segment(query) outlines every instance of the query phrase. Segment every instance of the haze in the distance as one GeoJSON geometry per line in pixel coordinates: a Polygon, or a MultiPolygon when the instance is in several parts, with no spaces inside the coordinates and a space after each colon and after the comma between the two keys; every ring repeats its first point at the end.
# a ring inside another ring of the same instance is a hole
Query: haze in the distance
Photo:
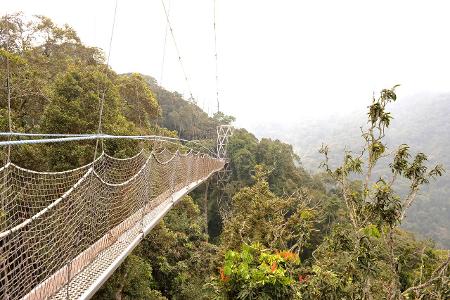
{"type": "MultiPolygon", "coordinates": [[[[217,0],[217,30],[221,106],[224,112],[238,117],[237,126],[252,127],[265,121],[292,123],[356,109],[367,106],[373,91],[400,83],[399,97],[426,92],[448,92],[450,88],[450,41],[448,37],[450,4],[444,1],[297,1],[217,0]]],[[[119,0],[117,17],[110,62],[113,69],[120,73],[133,71],[151,75],[160,81],[166,23],[161,1],[131,1],[119,0]]],[[[215,110],[215,75],[213,29],[213,1],[189,0],[166,0],[175,35],[195,97],[199,105],[212,114],[215,110]]],[[[25,15],[42,14],[50,17],[58,23],[68,23],[76,30],[85,43],[107,50],[110,36],[115,1],[86,1],[16,0],[2,2],[2,14],[23,11],[25,15]]],[[[162,86],[189,96],[171,37],[168,34],[162,86]]]]}

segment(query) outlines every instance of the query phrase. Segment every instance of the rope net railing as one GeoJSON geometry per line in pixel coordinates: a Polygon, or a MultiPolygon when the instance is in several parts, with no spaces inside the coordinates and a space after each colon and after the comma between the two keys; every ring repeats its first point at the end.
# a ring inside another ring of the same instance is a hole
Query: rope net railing
{"type": "Polygon", "coordinates": [[[114,158],[104,153],[91,163],[78,168],[62,172],[38,172],[22,168],[10,162],[0,169],[0,299],[42,299],[50,296],[70,283],[71,279],[90,264],[99,254],[113,244],[122,233],[141,222],[146,214],[159,205],[175,192],[194,182],[204,179],[223,167],[224,162],[208,155],[191,151],[184,154],[178,151],[174,153],[166,150],[152,152],[144,150],[129,159],[114,158]]]}

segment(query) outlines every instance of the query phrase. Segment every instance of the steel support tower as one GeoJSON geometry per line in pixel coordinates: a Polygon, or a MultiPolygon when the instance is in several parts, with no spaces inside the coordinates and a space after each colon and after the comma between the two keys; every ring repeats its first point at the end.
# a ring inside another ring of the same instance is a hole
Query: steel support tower
{"type": "Polygon", "coordinates": [[[230,195],[226,191],[226,186],[229,181],[231,177],[232,172],[230,167],[228,154],[227,149],[229,138],[233,133],[233,127],[230,125],[218,125],[217,128],[217,153],[218,157],[225,160],[225,165],[223,169],[217,173],[217,179],[218,191],[217,202],[221,218],[226,219],[229,212],[230,200],[230,195]]]}

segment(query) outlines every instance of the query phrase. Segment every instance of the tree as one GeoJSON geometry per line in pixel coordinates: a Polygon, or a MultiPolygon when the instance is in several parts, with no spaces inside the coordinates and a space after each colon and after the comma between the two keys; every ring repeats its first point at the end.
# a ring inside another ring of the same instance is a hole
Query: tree
{"type": "Polygon", "coordinates": [[[222,112],[219,111],[219,112],[214,113],[213,118],[217,123],[219,125],[230,125],[236,120],[235,117],[227,115],[226,115],[222,112]]]}
{"type": "MultiPolygon", "coordinates": [[[[102,133],[124,135],[136,133],[136,129],[133,123],[126,119],[121,109],[119,92],[113,82],[102,73],[100,68],[93,66],[75,67],[57,76],[53,86],[52,101],[45,109],[41,127],[44,132],[53,133],[71,133],[75,134],[86,133],[97,133],[99,120],[100,104],[104,101],[102,116],[102,133]]],[[[49,167],[60,169],[65,169],[86,163],[92,160],[94,148],[92,143],[78,145],[78,147],[67,147],[67,145],[50,145],[46,148],[50,157],[49,167]]],[[[106,141],[107,151],[112,154],[131,155],[135,153],[134,141],[106,141]]]]}
{"type": "Polygon", "coordinates": [[[268,172],[261,166],[257,166],[255,170],[254,180],[255,182],[253,186],[243,188],[233,197],[231,207],[231,217],[226,220],[221,237],[221,247],[225,249],[238,249],[244,243],[250,244],[254,242],[257,242],[270,249],[288,249],[297,253],[301,253],[302,249],[307,245],[314,227],[318,221],[317,210],[312,208],[312,203],[305,192],[303,191],[289,197],[278,197],[270,191],[267,180],[268,172]]]}
{"type": "Polygon", "coordinates": [[[173,299],[209,299],[209,293],[202,287],[207,279],[217,268],[217,263],[215,259],[217,247],[207,242],[207,238],[204,232],[204,220],[197,205],[194,202],[191,197],[186,196],[183,200],[179,202],[175,208],[170,211],[163,221],[152,230],[143,242],[144,256],[150,262],[153,267],[153,275],[158,283],[158,288],[167,297],[173,299]]]}
{"type": "MultiPolygon", "coordinates": [[[[108,280],[108,284],[101,288],[93,297],[94,300],[107,300],[111,299],[120,300],[129,300],[133,299],[146,300],[163,300],[168,298],[162,296],[160,292],[151,288],[155,285],[152,276],[152,269],[149,263],[136,254],[131,254],[118,269],[108,280]]],[[[139,253],[139,249],[135,252],[139,253]]]]}
{"type": "Polygon", "coordinates": [[[372,101],[368,114],[368,128],[361,133],[366,145],[357,156],[347,150],[344,154],[343,164],[334,170],[329,167],[327,146],[323,146],[320,151],[325,157],[323,167],[339,186],[349,224],[335,226],[332,233],[325,243],[319,247],[315,256],[316,260],[312,269],[314,276],[308,288],[311,294],[326,297],[349,294],[362,295],[363,300],[381,296],[396,299],[404,297],[422,297],[430,294],[428,289],[432,289],[432,295],[443,299],[448,285],[448,267],[450,255],[432,261],[425,268],[435,267],[433,271],[426,280],[422,271],[421,278],[425,283],[409,286],[403,279],[406,267],[409,273],[414,271],[414,266],[406,266],[402,260],[405,250],[400,244],[402,231],[398,228],[421,187],[432,179],[442,175],[444,171],[440,164],[431,168],[426,165],[427,158],[425,154],[419,152],[411,159],[409,145],[401,145],[394,153],[390,164],[391,174],[380,177],[373,182],[372,171],[381,158],[388,157],[387,148],[384,142],[385,133],[393,117],[386,110],[387,105],[397,99],[394,88],[382,90],[380,96],[372,101]],[[395,192],[395,185],[400,178],[409,181],[409,192],[403,197],[395,192]],[[358,183],[351,180],[352,175],[361,176],[362,180],[358,183]],[[330,277],[323,276],[323,271],[330,272],[330,277]],[[331,280],[323,284],[322,277],[331,280]]]}
{"type": "Polygon", "coordinates": [[[146,128],[155,123],[157,118],[160,114],[160,107],[154,95],[144,78],[138,74],[134,73],[129,75],[121,75],[119,78],[119,90],[121,97],[123,100],[124,110],[126,117],[134,123],[138,128],[146,128]]]}

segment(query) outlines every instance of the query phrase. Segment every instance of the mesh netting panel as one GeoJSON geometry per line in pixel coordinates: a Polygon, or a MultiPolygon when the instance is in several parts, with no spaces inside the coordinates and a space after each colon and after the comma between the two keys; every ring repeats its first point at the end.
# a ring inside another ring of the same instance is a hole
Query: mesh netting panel
{"type": "Polygon", "coordinates": [[[142,151],[137,154],[137,155],[130,158],[122,159],[115,158],[104,154],[100,160],[94,164],[96,173],[104,180],[109,183],[119,183],[123,182],[127,180],[136,174],[143,165],[148,158],[149,153],[142,151]]]}
{"type": "Polygon", "coordinates": [[[47,206],[56,199],[61,196],[81,178],[86,172],[90,165],[64,172],[36,172],[21,168],[13,164],[7,164],[1,171],[0,186],[1,208],[0,230],[5,231],[21,223],[25,220],[31,217],[47,206]]]}
{"type": "Polygon", "coordinates": [[[223,166],[222,161],[196,153],[181,154],[164,150],[153,153],[141,152],[135,156],[127,159],[119,159],[103,154],[94,163],[76,169],[63,172],[37,172],[21,168],[11,163],[0,168],[0,299],[37,299],[49,297],[65,286],[69,287],[72,279],[92,262],[102,252],[118,240],[119,236],[143,220],[145,214],[163,202],[175,192],[209,175],[223,166]]]}
{"type": "MultiPolygon", "coordinates": [[[[4,299],[18,299],[40,282],[61,268],[80,248],[82,244],[81,237],[84,232],[82,218],[76,217],[82,215],[86,209],[89,190],[89,173],[87,173],[77,182],[77,186],[72,187],[71,192],[64,195],[50,205],[56,204],[51,209],[45,208],[35,215],[16,226],[14,231],[6,231],[7,236],[0,238],[0,252],[2,256],[3,273],[1,277],[0,292],[4,299]]],[[[26,207],[26,194],[21,194],[21,189],[16,186],[14,191],[20,196],[14,197],[21,202],[19,206],[26,207]]],[[[31,199],[35,199],[34,194],[31,199]]]]}

